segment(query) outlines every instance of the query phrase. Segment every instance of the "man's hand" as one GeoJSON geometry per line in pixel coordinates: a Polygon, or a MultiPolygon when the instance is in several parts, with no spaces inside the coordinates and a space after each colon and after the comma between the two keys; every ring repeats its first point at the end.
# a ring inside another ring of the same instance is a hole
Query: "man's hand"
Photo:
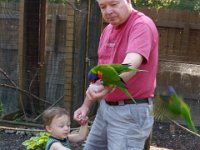
{"type": "Polygon", "coordinates": [[[90,101],[97,101],[103,99],[105,95],[109,93],[113,90],[113,86],[104,86],[101,84],[93,84],[95,85],[90,85],[86,92],[86,99],[90,101]]]}

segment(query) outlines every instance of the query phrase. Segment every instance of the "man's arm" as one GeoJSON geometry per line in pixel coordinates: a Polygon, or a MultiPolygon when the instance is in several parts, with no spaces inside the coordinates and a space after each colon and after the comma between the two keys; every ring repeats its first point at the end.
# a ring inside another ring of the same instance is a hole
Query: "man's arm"
{"type": "Polygon", "coordinates": [[[76,121],[80,124],[82,125],[86,123],[88,118],[87,116],[93,103],[93,101],[90,101],[86,96],[84,100],[84,101],[81,107],[77,109],[74,113],[74,117],[73,117],[75,121],[76,121]]]}
{"type": "Polygon", "coordinates": [[[112,87],[105,87],[101,84],[99,84],[98,83],[96,91],[90,88],[87,89],[85,98],[83,103],[81,107],[77,109],[74,113],[74,120],[75,120],[81,124],[85,124],[87,120],[88,117],[87,116],[93,103],[101,99],[108,93],[112,90],[112,87]]]}
{"type": "MultiPolygon", "coordinates": [[[[130,68],[137,68],[142,64],[143,60],[143,58],[140,54],[136,53],[128,53],[125,58],[122,64],[130,64],[130,68]]],[[[126,82],[132,78],[135,74],[135,73],[130,72],[126,72],[124,73],[123,73],[120,75],[122,79],[126,82]]]]}

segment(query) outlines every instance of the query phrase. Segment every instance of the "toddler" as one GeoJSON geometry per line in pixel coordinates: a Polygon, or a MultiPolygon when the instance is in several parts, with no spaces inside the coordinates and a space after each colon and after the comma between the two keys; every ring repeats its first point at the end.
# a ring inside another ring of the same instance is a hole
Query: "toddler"
{"type": "Polygon", "coordinates": [[[70,150],[70,146],[69,142],[79,142],[85,140],[86,136],[87,138],[88,130],[88,123],[85,123],[83,126],[82,124],[78,133],[70,134],[70,116],[68,112],[63,108],[59,107],[53,107],[44,111],[43,118],[44,126],[46,130],[50,135],[47,142],[45,150],[70,150]]]}

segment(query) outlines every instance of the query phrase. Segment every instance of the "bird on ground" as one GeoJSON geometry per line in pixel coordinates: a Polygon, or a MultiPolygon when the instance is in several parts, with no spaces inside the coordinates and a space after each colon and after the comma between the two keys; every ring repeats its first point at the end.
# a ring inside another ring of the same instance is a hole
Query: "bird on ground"
{"type": "Polygon", "coordinates": [[[131,68],[128,68],[131,66],[128,64],[102,64],[95,66],[89,71],[88,76],[88,80],[89,80],[91,84],[96,82],[97,80],[101,79],[103,81],[103,85],[106,86],[116,86],[120,88],[127,96],[135,102],[134,98],[132,96],[129,92],[126,86],[126,84],[120,76],[121,73],[126,72],[135,72],[133,73],[144,71],[144,70],[135,69],[131,68]]]}
{"type": "Polygon", "coordinates": [[[169,86],[168,89],[168,96],[170,97],[165,98],[161,98],[158,96],[155,101],[154,104],[154,111],[153,109],[154,117],[157,119],[161,119],[165,117],[170,118],[182,118],[184,119],[186,124],[188,128],[194,132],[197,132],[197,130],[191,117],[190,110],[189,106],[185,103],[183,99],[179,97],[172,86],[169,86]]]}

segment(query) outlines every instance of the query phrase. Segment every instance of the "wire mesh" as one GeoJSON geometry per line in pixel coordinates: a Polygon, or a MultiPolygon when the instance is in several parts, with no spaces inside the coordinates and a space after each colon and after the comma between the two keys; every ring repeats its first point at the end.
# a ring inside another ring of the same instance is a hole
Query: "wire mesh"
{"type": "Polygon", "coordinates": [[[7,88],[5,85],[14,85],[9,81],[11,80],[17,84],[18,82],[18,62],[17,64],[18,58],[18,43],[17,38],[18,40],[19,22],[19,3],[5,3],[1,2],[0,5],[0,66],[1,70],[0,77],[0,85],[1,83],[0,90],[0,100],[2,101],[5,112],[11,112],[16,111],[18,106],[17,99],[17,94],[16,90],[7,88]]]}
{"type": "Polygon", "coordinates": [[[31,0],[33,2],[27,1],[30,6],[26,6],[30,12],[23,14],[20,10],[20,3],[18,2],[0,3],[0,72],[0,99],[2,102],[6,114],[12,113],[22,109],[18,106],[24,105],[24,112],[33,115],[37,115],[43,111],[47,107],[51,106],[52,104],[64,106],[64,102],[63,98],[64,92],[64,80],[69,77],[65,77],[65,64],[66,58],[70,52],[66,52],[66,42],[67,20],[67,10],[66,5],[52,3],[48,4],[47,17],[46,38],[46,50],[39,49],[40,43],[40,39],[39,34],[40,30],[37,26],[40,22],[40,12],[37,7],[38,1],[31,0]],[[20,23],[20,17],[24,16],[31,19],[25,20],[25,25],[20,23]],[[24,29],[23,39],[19,38],[20,27],[24,29]],[[21,105],[19,99],[19,93],[23,93],[23,100],[21,105]],[[24,42],[25,49],[19,49],[19,43],[24,42]],[[45,57],[43,63],[41,60],[41,52],[45,57]],[[21,82],[23,83],[24,87],[19,87],[21,82]],[[37,17],[39,15],[39,19],[33,17],[37,17]],[[44,86],[40,85],[44,82],[44,86]],[[45,77],[41,78],[41,76],[45,77]]]}

